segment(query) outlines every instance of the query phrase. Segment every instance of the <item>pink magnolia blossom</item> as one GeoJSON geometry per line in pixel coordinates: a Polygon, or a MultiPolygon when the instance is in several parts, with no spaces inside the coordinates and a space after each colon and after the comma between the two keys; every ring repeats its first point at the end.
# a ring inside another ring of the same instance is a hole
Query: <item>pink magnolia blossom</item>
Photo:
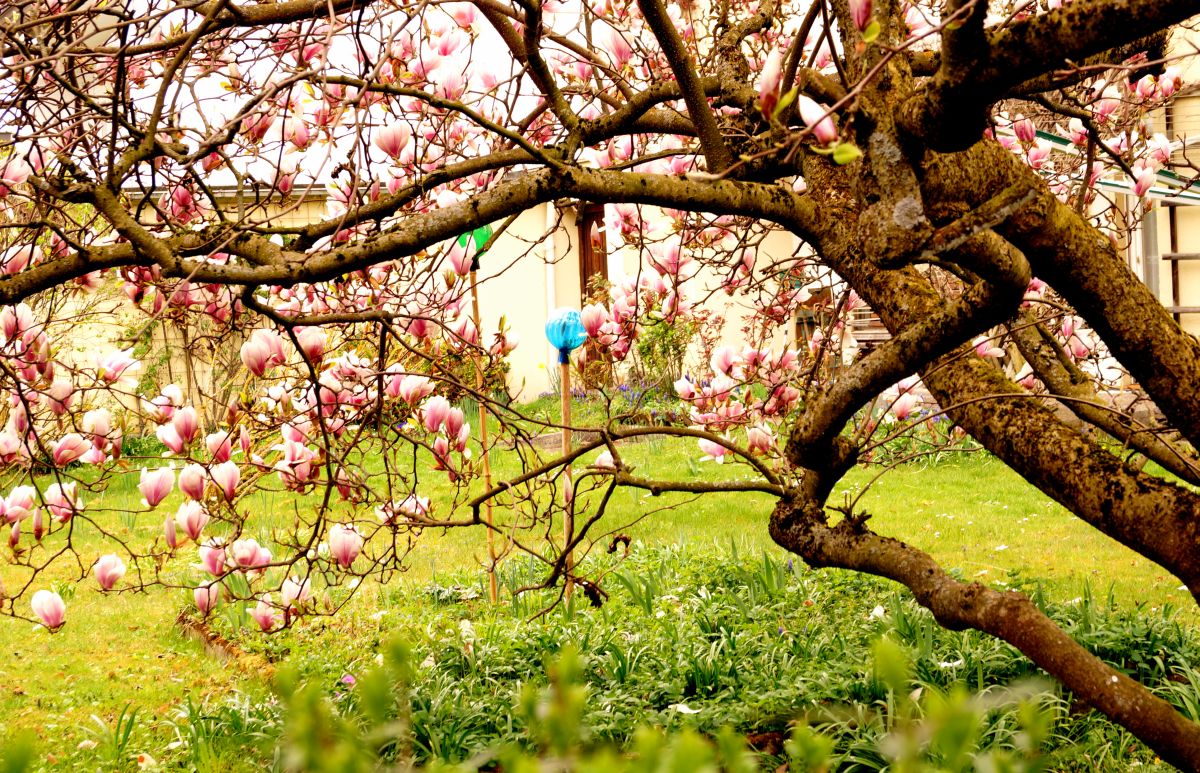
{"type": "Polygon", "coordinates": [[[312,363],[319,363],[324,356],[327,346],[327,338],[324,330],[318,327],[303,327],[296,331],[297,338],[302,353],[307,360],[312,363]]]}
{"type": "Polygon", "coordinates": [[[692,382],[685,377],[682,377],[674,382],[673,386],[677,394],[681,399],[690,401],[696,397],[696,391],[692,382]]]}
{"type": "Polygon", "coordinates": [[[859,31],[864,31],[869,25],[871,21],[872,11],[872,0],[849,0],[849,5],[853,22],[859,31]]]}
{"type": "Polygon", "coordinates": [[[37,510],[36,501],[36,490],[33,486],[23,485],[15,487],[5,499],[0,501],[5,519],[9,523],[15,523],[30,517],[37,510]]]}
{"type": "Polygon", "coordinates": [[[226,501],[232,501],[235,496],[237,487],[240,480],[240,470],[237,464],[231,461],[227,461],[212,468],[211,475],[221,493],[226,501]]]}
{"type": "Polygon", "coordinates": [[[580,317],[585,330],[589,337],[596,338],[599,334],[601,328],[609,319],[609,315],[607,310],[603,305],[597,304],[586,304],[581,311],[580,317]]]}
{"type": "Polygon", "coordinates": [[[698,444],[706,459],[711,459],[719,463],[723,463],[725,457],[730,451],[723,445],[705,438],[698,439],[698,444]]]}
{"type": "Polygon", "coordinates": [[[778,47],[773,47],[764,64],[760,79],[759,94],[759,100],[762,113],[768,117],[772,116],[779,101],[782,76],[782,54],[778,47]]]}
{"type": "Polygon", "coordinates": [[[230,431],[217,431],[206,436],[205,441],[206,446],[212,456],[214,461],[221,463],[228,461],[232,455],[232,444],[230,431]]]}
{"type": "Polygon", "coordinates": [[[1026,363],[1014,378],[1016,382],[1026,389],[1031,391],[1035,388],[1037,381],[1036,377],[1029,363],[1026,363]]]}
{"type": "Polygon", "coordinates": [[[251,616],[259,626],[262,632],[269,632],[275,627],[279,620],[279,613],[275,606],[272,604],[270,594],[268,593],[263,595],[255,606],[249,610],[251,616]]]}
{"type": "Polygon", "coordinates": [[[412,133],[407,124],[396,122],[380,128],[374,137],[373,144],[394,160],[398,159],[409,143],[412,133]]]}
{"type": "Polygon", "coordinates": [[[450,263],[453,270],[458,276],[466,276],[471,270],[473,259],[463,244],[456,240],[448,251],[447,258],[450,263]]]}
{"type": "Polygon", "coordinates": [[[479,343],[479,332],[470,316],[464,316],[458,318],[450,327],[451,333],[453,334],[455,341],[471,346],[477,346],[479,343]]]}
{"type": "Polygon", "coordinates": [[[99,359],[97,377],[107,383],[112,384],[121,379],[126,373],[135,371],[140,368],[140,363],[131,356],[133,349],[127,349],[99,359]]]}
{"type": "Polygon", "coordinates": [[[21,245],[9,249],[0,255],[0,272],[10,275],[18,274],[31,264],[38,262],[41,253],[40,249],[27,245],[21,245]]]}
{"type": "Polygon", "coordinates": [[[399,378],[396,383],[396,395],[410,405],[414,405],[433,392],[434,385],[427,377],[415,374],[409,374],[399,378]]]}
{"type": "Polygon", "coordinates": [[[106,554],[98,559],[93,568],[94,576],[103,591],[110,591],[126,572],[126,564],[115,554],[106,554]]]}
{"type": "Polygon", "coordinates": [[[430,502],[429,498],[419,496],[414,493],[410,495],[398,505],[398,511],[412,517],[422,517],[428,515],[430,508],[430,502]]]}
{"type": "Polygon", "coordinates": [[[494,334],[494,340],[492,344],[489,348],[489,352],[492,356],[499,357],[503,357],[509,354],[516,349],[520,341],[519,337],[515,332],[507,331],[499,331],[494,334]]]}
{"type": "Polygon", "coordinates": [[[254,538],[245,538],[234,541],[226,551],[226,555],[231,565],[239,569],[260,569],[269,565],[272,559],[272,555],[270,551],[263,547],[254,538]]]}
{"type": "Polygon", "coordinates": [[[330,554],[342,569],[348,569],[360,553],[364,542],[363,537],[353,525],[337,523],[329,527],[328,542],[330,554]]]}
{"type": "Polygon", "coordinates": [[[455,101],[459,100],[466,90],[467,83],[462,72],[448,67],[442,67],[437,72],[435,91],[436,95],[446,100],[455,101]]]}
{"type": "Polygon", "coordinates": [[[449,401],[440,395],[434,395],[426,400],[422,407],[423,421],[426,430],[430,432],[436,432],[446,420],[451,408],[449,401]]]}
{"type": "Polygon", "coordinates": [[[257,143],[263,140],[275,122],[276,117],[272,112],[260,113],[253,113],[245,117],[242,122],[242,134],[248,138],[251,142],[257,143]]]}
{"type": "Polygon", "coordinates": [[[1143,100],[1149,100],[1154,98],[1158,88],[1158,82],[1154,75],[1148,74],[1139,79],[1135,85],[1134,91],[1139,98],[1143,100]]]}
{"type": "Polygon", "coordinates": [[[217,604],[220,598],[220,586],[214,582],[210,582],[198,586],[194,589],[193,594],[194,601],[199,612],[203,615],[207,615],[217,604]]]}
{"type": "Polygon", "coordinates": [[[614,458],[610,450],[605,450],[599,454],[593,464],[593,466],[603,470],[615,470],[616,466],[614,458]]]}
{"type": "Polygon", "coordinates": [[[319,477],[320,468],[314,462],[318,456],[317,452],[302,443],[287,440],[282,444],[273,448],[282,451],[282,457],[272,466],[280,475],[281,480],[288,489],[295,490],[301,490],[311,482],[319,477]]]}
{"type": "Polygon", "coordinates": [[[606,25],[599,29],[596,39],[600,46],[600,50],[606,54],[614,67],[619,70],[624,68],[632,58],[633,52],[630,45],[619,31],[613,27],[606,25]]]}
{"type": "Polygon", "coordinates": [[[174,468],[167,466],[151,471],[146,468],[142,468],[140,477],[139,490],[142,494],[148,507],[153,509],[167,497],[173,489],[175,481],[174,468]]]}
{"type": "Polygon", "coordinates": [[[15,306],[5,306],[0,312],[0,329],[3,333],[5,340],[12,341],[31,329],[34,324],[32,311],[28,305],[22,303],[15,306]]]}
{"type": "Polygon", "coordinates": [[[1031,168],[1038,170],[1042,169],[1050,159],[1050,148],[1042,144],[1036,144],[1028,149],[1026,156],[1027,162],[1031,168]]]}
{"type": "Polygon", "coordinates": [[[1018,115],[1012,124],[1012,129],[1018,140],[1024,144],[1032,144],[1036,139],[1036,129],[1033,121],[1020,115],[1018,115]]]}
{"type": "Polygon", "coordinates": [[[1083,122],[1077,118],[1072,118],[1068,123],[1068,131],[1069,137],[1072,143],[1077,146],[1082,146],[1086,145],[1089,135],[1087,128],[1083,122]]]}
{"type": "Polygon", "coordinates": [[[299,150],[306,150],[311,143],[313,138],[306,121],[298,119],[290,119],[285,122],[284,136],[286,140],[299,150]]]}
{"type": "Polygon", "coordinates": [[[456,437],[461,431],[465,423],[465,418],[461,409],[453,407],[446,413],[445,424],[446,434],[451,437],[456,437]]]}
{"type": "Polygon", "coordinates": [[[56,380],[46,389],[49,409],[57,416],[63,416],[72,404],[75,389],[70,381],[56,380]]]}
{"type": "Polygon", "coordinates": [[[208,512],[200,502],[194,501],[186,501],[180,505],[174,519],[175,526],[194,542],[198,542],[204,528],[208,523],[210,519],[208,512]]]}
{"type": "Polygon", "coordinates": [[[753,453],[764,454],[770,453],[773,449],[775,444],[775,439],[769,430],[762,426],[755,426],[747,429],[747,442],[748,446],[753,453]]]}
{"type": "Polygon", "coordinates": [[[741,356],[730,346],[722,346],[715,350],[710,359],[710,364],[715,373],[736,378],[740,377],[739,371],[742,360],[741,356]]]}
{"type": "Polygon", "coordinates": [[[891,407],[891,412],[898,420],[903,421],[908,418],[919,404],[920,400],[913,392],[905,392],[894,401],[891,407]]]}
{"type": "Polygon", "coordinates": [[[1148,165],[1144,162],[1138,162],[1134,167],[1134,194],[1140,198],[1144,196],[1151,188],[1157,180],[1157,170],[1152,166],[1148,165]]]}
{"type": "Polygon", "coordinates": [[[7,196],[12,187],[24,183],[33,174],[33,170],[23,158],[10,158],[0,169],[0,198],[7,196]]]}
{"type": "Polygon", "coordinates": [[[93,444],[102,448],[107,446],[109,436],[112,431],[112,415],[107,409],[102,408],[89,411],[84,415],[81,425],[84,433],[91,435],[93,444]]]}
{"type": "Polygon", "coordinates": [[[170,550],[176,549],[182,542],[178,538],[175,520],[169,515],[167,515],[164,522],[164,540],[170,550]]]}
{"type": "Polygon", "coordinates": [[[450,13],[456,24],[463,30],[469,30],[475,22],[476,18],[476,10],[475,6],[468,2],[454,2],[442,6],[444,10],[450,13]]]}
{"type": "Polygon", "coordinates": [[[306,605],[312,599],[311,581],[307,578],[302,581],[294,576],[289,576],[282,584],[280,591],[280,605],[286,609],[298,608],[306,605]]]}
{"type": "Polygon", "coordinates": [[[1176,65],[1172,65],[1167,67],[1159,77],[1158,82],[1160,95],[1165,99],[1171,97],[1178,89],[1181,83],[1181,69],[1176,65]]]}
{"type": "Polygon", "coordinates": [[[996,345],[993,339],[988,338],[984,335],[976,338],[973,342],[976,352],[980,357],[989,358],[1002,358],[1005,354],[1005,350],[1001,347],[996,345]]]}
{"type": "Polygon", "coordinates": [[[197,438],[199,431],[198,417],[195,408],[191,406],[186,406],[177,410],[172,419],[172,425],[177,435],[185,446],[189,445],[197,438]]]}
{"type": "Polygon", "coordinates": [[[1155,133],[1147,143],[1152,159],[1161,165],[1169,164],[1172,153],[1172,145],[1170,139],[1161,133],[1155,133]]]}
{"type": "Polygon", "coordinates": [[[176,408],[181,407],[184,403],[184,399],[182,389],[179,385],[172,383],[163,387],[160,394],[164,398],[168,401],[170,405],[176,408]]]}
{"type": "Polygon", "coordinates": [[[190,464],[183,468],[179,477],[179,488],[186,496],[193,500],[202,500],[207,476],[204,468],[198,464],[190,464]]]}
{"type": "Polygon", "coordinates": [[[225,573],[226,563],[226,550],[222,543],[218,540],[211,538],[197,548],[200,561],[200,567],[215,577],[219,577],[225,573]]]}
{"type": "Polygon", "coordinates": [[[262,377],[268,369],[285,362],[282,339],[276,331],[263,329],[256,329],[252,334],[250,339],[241,346],[240,356],[243,363],[255,376],[262,377]]]}
{"type": "Polygon", "coordinates": [[[802,94],[797,97],[797,104],[801,119],[808,127],[811,134],[818,144],[828,146],[836,142],[838,138],[837,128],[832,116],[827,115],[829,109],[802,94]]]}
{"type": "Polygon", "coordinates": [[[77,433],[68,433],[52,445],[52,455],[55,466],[62,467],[80,459],[90,448],[90,444],[77,433]]]}
{"type": "Polygon", "coordinates": [[[61,627],[65,622],[65,614],[66,608],[62,598],[58,593],[43,589],[36,592],[31,599],[31,606],[34,613],[47,629],[54,631],[61,627]]]}

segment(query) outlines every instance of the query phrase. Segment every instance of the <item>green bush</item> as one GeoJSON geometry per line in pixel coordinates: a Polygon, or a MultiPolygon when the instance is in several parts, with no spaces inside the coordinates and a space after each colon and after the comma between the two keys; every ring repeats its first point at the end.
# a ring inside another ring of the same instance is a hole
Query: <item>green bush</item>
{"type": "MultiPolygon", "coordinates": [[[[793,770],[1006,770],[1123,771],[1136,764],[1153,771],[1157,758],[1118,727],[1082,707],[1009,645],[975,631],[947,632],[895,585],[848,572],[807,570],[781,554],[741,556],[732,551],[636,548],[623,563],[605,556],[609,602],[594,610],[580,597],[552,608],[553,591],[534,592],[496,608],[467,592],[479,579],[467,576],[442,578],[425,592],[380,591],[380,609],[341,617],[334,626],[315,620],[268,638],[225,630],[243,648],[272,658],[290,652],[278,700],[253,707],[195,707],[176,720],[179,755],[200,770],[230,769],[196,763],[203,756],[227,760],[239,753],[251,767],[273,764],[292,770],[361,770],[422,765],[429,770],[530,769],[538,763],[570,770],[773,769],[787,761],[793,770]],[[387,644],[399,634],[409,645],[387,644]],[[188,723],[207,723],[194,733],[188,723]]],[[[1047,611],[1088,647],[1192,714],[1200,714],[1200,671],[1194,670],[1200,639],[1165,610],[1155,614],[1124,612],[1108,598],[1086,594],[1074,603],[1047,606],[1047,611]]],[[[514,558],[503,565],[505,584],[518,586],[537,576],[535,567],[514,558]]],[[[1024,581],[1036,601],[1046,605],[1034,583],[1024,581]]]]}

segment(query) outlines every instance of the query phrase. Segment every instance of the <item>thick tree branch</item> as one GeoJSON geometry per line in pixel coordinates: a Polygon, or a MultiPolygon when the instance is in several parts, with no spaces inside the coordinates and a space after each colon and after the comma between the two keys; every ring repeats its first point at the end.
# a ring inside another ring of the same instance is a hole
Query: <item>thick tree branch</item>
{"type": "Polygon", "coordinates": [[[1143,454],[1182,479],[1195,485],[1200,485],[1200,460],[1192,449],[1181,447],[1162,438],[1150,428],[1137,426],[1128,418],[1105,404],[1092,386],[1092,380],[1076,367],[1068,367],[1061,356],[1061,348],[1030,310],[1023,310],[1015,324],[1008,325],[1008,332],[1035,374],[1052,394],[1065,398],[1064,404],[1081,419],[1099,428],[1121,443],[1143,454]]]}
{"type": "Polygon", "coordinates": [[[708,171],[715,174],[723,171],[733,163],[733,157],[717,124],[715,115],[705,96],[692,59],[660,0],[637,0],[646,21],[659,43],[683,92],[683,98],[704,150],[708,171]]]}
{"type": "MultiPolygon", "coordinates": [[[[855,411],[885,388],[916,371],[926,363],[956,348],[970,338],[998,324],[1010,315],[1019,303],[1031,277],[1028,266],[1022,259],[1009,264],[1006,276],[993,271],[992,281],[979,282],[967,288],[963,294],[901,329],[891,338],[835,379],[813,403],[808,405],[789,435],[786,451],[790,459],[799,466],[816,470],[834,454],[831,444],[855,411]]],[[[920,282],[914,275],[910,280],[920,282]]]]}
{"type": "Polygon", "coordinates": [[[880,536],[862,527],[860,519],[848,517],[832,527],[827,524],[818,502],[781,500],[771,517],[770,530],[774,541],[799,555],[812,566],[844,568],[891,579],[908,587],[920,604],[930,610],[940,624],[953,630],[975,628],[1007,641],[1096,708],[1128,728],[1166,760],[1187,770],[1200,770],[1200,727],[1181,716],[1170,704],[1084,649],[1044,614],[1024,595],[1010,591],[1003,594],[976,583],[967,584],[951,578],[929,555],[899,541],[880,536]]]}
{"type": "Polygon", "coordinates": [[[1070,69],[1073,63],[1148,36],[1197,13],[1194,0],[1080,0],[1012,24],[987,38],[986,48],[977,40],[959,56],[949,56],[944,48],[937,75],[899,108],[898,122],[910,135],[927,143],[931,149],[945,152],[966,149],[978,141],[986,123],[986,107],[1019,85],[1051,73],[1055,68],[1070,69]]]}
{"type": "Polygon", "coordinates": [[[1045,280],[1069,301],[1106,343],[1114,356],[1125,366],[1177,428],[1196,447],[1200,442],[1200,365],[1200,342],[1182,329],[1143,283],[1131,272],[1109,238],[1088,224],[1083,217],[1056,199],[1034,173],[994,143],[982,143],[971,151],[971,163],[964,164],[962,158],[940,157],[931,165],[926,188],[938,197],[987,196],[989,192],[1023,182],[1039,191],[1037,199],[997,229],[1025,253],[1038,276],[1045,280]]]}

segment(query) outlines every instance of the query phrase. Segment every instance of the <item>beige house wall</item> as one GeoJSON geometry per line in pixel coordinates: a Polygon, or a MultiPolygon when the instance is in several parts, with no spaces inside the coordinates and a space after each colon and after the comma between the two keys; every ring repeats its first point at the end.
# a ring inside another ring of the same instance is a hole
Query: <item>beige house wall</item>
{"type": "MultiPolygon", "coordinates": [[[[1158,255],[1174,252],[1200,254],[1200,204],[1183,204],[1172,206],[1157,201],[1154,206],[1155,241],[1158,255]]],[[[1156,293],[1165,306],[1200,307],[1200,260],[1169,261],[1159,260],[1156,293]]],[[[1193,93],[1178,98],[1167,111],[1155,116],[1154,130],[1167,132],[1169,136],[1183,140],[1187,147],[1187,156],[1194,161],[1200,158],[1200,94],[1193,93]]],[[[1192,335],[1200,335],[1200,313],[1183,313],[1179,315],[1180,325],[1192,335]]],[[[1185,84],[1200,81],[1200,64],[1190,59],[1185,60],[1185,84]]],[[[1175,161],[1182,162],[1184,154],[1183,150],[1175,155],[1175,161]]]]}
{"type": "MultiPolygon", "coordinates": [[[[560,203],[542,204],[525,212],[501,235],[481,262],[479,285],[482,325],[486,335],[497,328],[501,314],[522,342],[510,356],[509,390],[515,399],[527,401],[553,389],[552,375],[556,370],[556,354],[545,339],[544,324],[550,312],[559,307],[581,308],[580,258],[575,205],[560,203]]],[[[739,347],[747,343],[741,331],[752,311],[747,304],[736,302],[720,290],[721,276],[705,268],[686,282],[688,299],[706,299],[702,306],[725,317],[720,343],[739,347]]],[[[610,245],[608,261],[609,280],[616,281],[651,269],[641,264],[638,250],[624,246],[614,250],[610,245]]],[[[768,236],[760,246],[758,265],[766,265],[794,253],[795,238],[781,230],[768,236]]],[[[782,325],[773,333],[768,344],[776,347],[791,344],[791,325],[782,325]]],[[[705,367],[701,362],[691,362],[695,367],[705,367]]]]}

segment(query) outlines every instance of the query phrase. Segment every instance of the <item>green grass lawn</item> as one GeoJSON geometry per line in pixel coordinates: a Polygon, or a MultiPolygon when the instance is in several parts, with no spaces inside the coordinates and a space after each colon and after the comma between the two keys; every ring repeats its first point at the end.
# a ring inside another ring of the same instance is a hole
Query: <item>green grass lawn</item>
{"type": "MultiPolygon", "coordinates": [[[[221,662],[181,635],[172,623],[191,595],[180,591],[101,595],[89,575],[79,585],[80,567],[70,562],[48,576],[49,583],[64,589],[68,607],[68,626],[54,636],[23,622],[0,620],[0,645],[9,656],[0,660],[0,712],[6,732],[25,729],[37,733],[50,761],[71,753],[79,743],[95,740],[93,714],[111,724],[128,704],[144,718],[168,720],[187,698],[199,701],[237,689],[262,695],[271,667],[258,657],[221,662]]],[[[973,453],[929,468],[914,465],[894,470],[873,483],[858,505],[872,514],[871,525],[880,532],[913,543],[968,579],[1025,586],[1032,577],[1044,581],[1049,597],[1065,602],[1082,594],[1085,581],[1099,592],[1111,586],[1120,604],[1184,607],[1187,621],[1193,621],[1189,596],[1175,578],[1077,520],[999,463],[973,453]]],[[[765,495],[720,495],[697,499],[676,495],[652,496],[629,489],[617,494],[598,532],[622,531],[647,544],[734,545],[740,552],[773,549],[766,531],[772,501],[765,495]]],[[[463,530],[447,533],[426,530],[409,560],[409,571],[397,579],[395,592],[414,594],[432,581],[477,576],[484,547],[483,532],[463,530]]],[[[136,471],[113,481],[106,492],[88,497],[88,508],[98,521],[136,544],[148,545],[162,529],[162,519],[177,507],[178,492],[153,513],[120,515],[138,500],[136,471]]],[[[748,475],[747,468],[702,461],[693,441],[659,441],[626,444],[621,453],[642,474],[681,478],[697,475],[727,477],[748,475]]],[[[255,535],[269,540],[271,525],[286,523],[295,500],[290,494],[267,492],[241,504],[266,522],[255,535]]],[[[85,570],[102,550],[97,535],[82,526],[74,539],[85,570]]],[[[857,469],[846,478],[846,494],[857,495],[879,470],[857,469]]],[[[380,604],[385,594],[363,593],[353,602],[358,619],[380,604]]],[[[183,580],[194,553],[185,548],[168,575],[183,580]]],[[[14,588],[23,575],[12,566],[0,565],[0,580],[14,588]]],[[[514,460],[501,458],[496,463],[498,475],[514,472],[514,460]]],[[[430,486],[433,497],[447,496],[448,488],[441,484],[430,486]]],[[[170,730],[160,724],[156,744],[170,730]]]]}

